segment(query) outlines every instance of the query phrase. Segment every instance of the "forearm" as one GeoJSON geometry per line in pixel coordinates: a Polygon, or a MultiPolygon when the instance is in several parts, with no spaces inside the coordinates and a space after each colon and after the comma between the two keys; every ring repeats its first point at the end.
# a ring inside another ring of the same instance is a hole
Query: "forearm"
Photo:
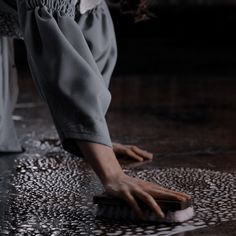
{"type": "Polygon", "coordinates": [[[88,162],[91,166],[95,172],[97,174],[103,185],[105,185],[111,182],[116,179],[120,176],[123,175],[123,171],[113,151],[113,149],[107,146],[96,143],[83,141],[78,141],[77,144],[88,162]]]}

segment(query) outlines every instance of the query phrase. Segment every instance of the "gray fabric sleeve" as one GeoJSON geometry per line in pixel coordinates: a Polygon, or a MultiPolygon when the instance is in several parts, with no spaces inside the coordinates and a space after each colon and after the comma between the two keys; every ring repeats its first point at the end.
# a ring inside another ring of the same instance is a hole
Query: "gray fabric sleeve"
{"type": "MultiPolygon", "coordinates": [[[[18,8],[20,25],[23,33],[28,55],[28,59],[33,78],[42,96],[48,104],[55,124],[63,146],[66,150],[77,155],[82,156],[82,154],[75,144],[75,140],[85,140],[102,144],[112,147],[105,116],[111,100],[111,95],[108,89],[85,39],[82,31],[79,25],[75,22],[74,17],[75,6],[72,0],[68,1],[60,0],[18,0],[18,8]]],[[[94,35],[94,37],[100,37],[100,35],[94,35]]]]}
{"type": "Polygon", "coordinates": [[[105,1],[101,1],[103,2],[95,8],[93,11],[87,14],[81,14],[79,10],[79,4],[76,5],[76,10],[75,19],[82,31],[87,43],[99,69],[105,82],[107,87],[109,87],[110,81],[117,59],[117,46],[115,33],[113,24],[111,16],[109,10],[105,1]]]}

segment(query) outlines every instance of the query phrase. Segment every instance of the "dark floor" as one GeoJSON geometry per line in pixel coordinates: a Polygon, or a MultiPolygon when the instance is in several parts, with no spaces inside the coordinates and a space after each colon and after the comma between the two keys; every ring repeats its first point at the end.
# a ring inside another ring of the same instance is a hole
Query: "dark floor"
{"type": "Polygon", "coordinates": [[[235,78],[192,76],[179,77],[169,76],[143,75],[115,76],[112,81],[111,88],[113,99],[107,118],[113,140],[124,143],[138,145],[155,153],[154,162],[141,164],[125,160],[121,160],[127,173],[136,176],[163,184],[171,188],[187,192],[193,196],[196,215],[194,219],[181,225],[160,225],[148,223],[142,224],[119,222],[110,222],[94,219],[94,208],[91,204],[92,195],[103,190],[94,174],[84,161],[64,152],[57,141],[57,136],[47,108],[40,100],[35,91],[27,73],[21,73],[21,95],[15,113],[16,123],[19,135],[26,152],[20,155],[0,155],[0,235],[175,235],[236,235],[236,191],[235,187],[236,173],[236,95],[235,91],[236,83],[235,78]]]}

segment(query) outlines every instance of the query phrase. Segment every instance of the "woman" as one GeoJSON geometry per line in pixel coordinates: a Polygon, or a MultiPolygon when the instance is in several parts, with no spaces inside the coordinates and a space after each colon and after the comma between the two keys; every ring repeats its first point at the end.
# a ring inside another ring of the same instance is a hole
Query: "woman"
{"type": "Polygon", "coordinates": [[[140,218],[145,217],[136,201],[137,197],[146,202],[158,216],[164,217],[163,213],[153,197],[164,197],[168,199],[176,199],[185,200],[190,198],[188,195],[163,188],[155,184],[147,182],[125,175],[114,153],[125,153],[137,160],[152,159],[152,154],[138,148],[116,144],[112,145],[105,117],[111,98],[108,88],[112,72],[116,62],[117,53],[116,42],[112,21],[105,0],[82,0],[78,2],[74,0],[18,0],[16,5],[12,4],[12,0],[0,0],[2,4],[1,9],[5,9],[5,12],[10,12],[7,8],[11,7],[11,16],[14,16],[14,9],[18,16],[20,27],[18,34],[22,33],[28,53],[28,60],[32,76],[42,97],[48,104],[56,127],[63,146],[66,150],[79,156],[84,156],[90,164],[100,179],[105,189],[110,194],[122,198],[129,203],[140,218]]]}

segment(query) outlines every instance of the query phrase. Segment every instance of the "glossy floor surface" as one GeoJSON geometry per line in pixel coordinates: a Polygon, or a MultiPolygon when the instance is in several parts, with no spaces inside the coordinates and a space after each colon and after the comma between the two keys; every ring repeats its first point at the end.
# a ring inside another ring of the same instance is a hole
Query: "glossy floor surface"
{"type": "Polygon", "coordinates": [[[27,73],[22,73],[20,83],[21,93],[15,114],[17,129],[22,143],[26,151],[19,155],[0,154],[0,235],[195,235],[235,235],[236,227],[236,190],[235,186],[236,174],[236,141],[235,137],[236,127],[235,121],[236,117],[236,78],[222,77],[187,76],[177,77],[169,76],[143,75],[115,76],[111,82],[112,102],[107,118],[113,141],[137,145],[153,152],[155,157],[153,162],[137,163],[120,158],[121,163],[128,174],[159,183],[174,189],[186,191],[193,196],[196,215],[193,220],[180,225],[168,225],[148,223],[140,224],[97,220],[94,216],[95,209],[91,202],[93,194],[101,192],[102,188],[93,172],[83,160],[65,153],[61,148],[47,107],[41,102],[27,73]]]}

